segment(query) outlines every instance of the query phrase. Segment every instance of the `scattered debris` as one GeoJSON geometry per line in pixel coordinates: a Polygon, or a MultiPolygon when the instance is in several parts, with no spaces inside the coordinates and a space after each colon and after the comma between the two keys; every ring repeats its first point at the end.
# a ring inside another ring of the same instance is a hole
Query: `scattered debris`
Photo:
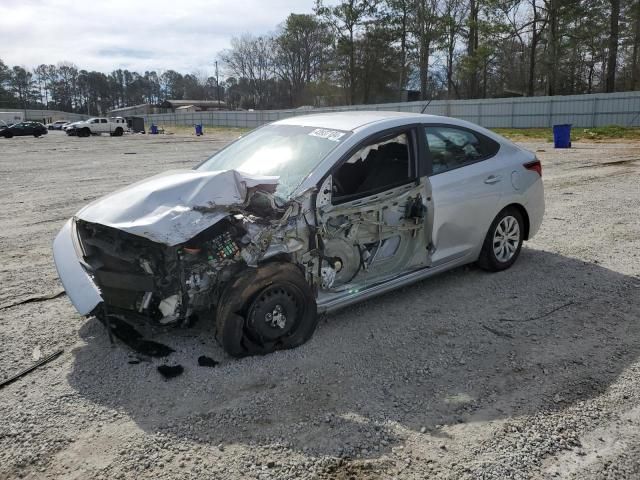
{"type": "Polygon", "coordinates": [[[544,318],[560,310],[575,304],[576,303],[572,301],[570,301],[553,309],[545,313],[527,318],[523,319],[518,319],[500,318],[499,321],[504,322],[525,322],[537,320],[544,318]]]}
{"type": "Polygon", "coordinates": [[[484,324],[481,326],[486,330],[496,335],[497,336],[512,339],[514,338],[511,334],[495,329],[484,324]]]}
{"type": "Polygon", "coordinates": [[[128,323],[117,317],[112,315],[108,317],[112,334],[128,346],[137,352],[152,357],[165,357],[174,352],[172,348],[157,342],[144,339],[141,333],[128,323]]]}
{"type": "Polygon", "coordinates": [[[51,300],[65,295],[65,291],[61,290],[50,294],[32,296],[16,302],[0,305],[0,310],[2,310],[29,303],[40,302],[51,300]]]}
{"type": "Polygon", "coordinates": [[[209,367],[213,367],[218,366],[219,362],[209,357],[203,355],[198,358],[198,365],[201,366],[209,367]]]}
{"type": "Polygon", "coordinates": [[[167,365],[162,365],[157,367],[157,369],[162,376],[167,379],[173,378],[179,376],[184,372],[184,368],[180,365],[175,365],[171,366],[167,365]]]}
{"type": "Polygon", "coordinates": [[[12,383],[27,374],[41,366],[53,360],[61,355],[65,350],[61,349],[40,360],[31,366],[21,371],[15,375],[7,379],[0,383],[0,389],[12,383]]]}
{"type": "Polygon", "coordinates": [[[32,357],[33,361],[38,361],[42,358],[42,354],[41,349],[39,345],[38,345],[33,349],[32,353],[32,357]]]}

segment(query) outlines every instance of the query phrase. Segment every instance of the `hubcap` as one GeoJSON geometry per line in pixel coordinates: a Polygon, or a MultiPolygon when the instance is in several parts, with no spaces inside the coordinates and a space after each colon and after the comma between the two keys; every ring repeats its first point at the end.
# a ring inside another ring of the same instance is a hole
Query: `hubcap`
{"type": "Polygon", "coordinates": [[[496,259],[503,263],[508,262],[516,253],[520,240],[520,231],[518,222],[516,218],[512,216],[505,216],[498,224],[494,233],[493,242],[493,248],[496,259]]]}

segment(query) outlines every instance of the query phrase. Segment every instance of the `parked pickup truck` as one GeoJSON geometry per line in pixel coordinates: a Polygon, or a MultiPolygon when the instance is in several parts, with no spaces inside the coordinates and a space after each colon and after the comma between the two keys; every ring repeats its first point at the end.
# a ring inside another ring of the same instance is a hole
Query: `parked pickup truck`
{"type": "Polygon", "coordinates": [[[108,133],[112,136],[121,136],[127,128],[127,123],[125,119],[121,117],[110,118],[100,117],[96,117],[80,122],[75,122],[67,127],[65,130],[68,135],[76,135],[79,137],[87,137],[91,135],[99,135],[103,133],[108,133]]]}

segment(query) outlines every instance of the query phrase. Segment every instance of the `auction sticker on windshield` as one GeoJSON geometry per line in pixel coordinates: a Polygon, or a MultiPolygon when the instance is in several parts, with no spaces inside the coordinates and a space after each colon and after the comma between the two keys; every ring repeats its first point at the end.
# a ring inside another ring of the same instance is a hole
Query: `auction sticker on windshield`
{"type": "Polygon", "coordinates": [[[345,132],[335,131],[337,130],[323,129],[319,128],[310,132],[308,135],[317,137],[327,139],[331,141],[338,142],[345,134],[345,132]]]}

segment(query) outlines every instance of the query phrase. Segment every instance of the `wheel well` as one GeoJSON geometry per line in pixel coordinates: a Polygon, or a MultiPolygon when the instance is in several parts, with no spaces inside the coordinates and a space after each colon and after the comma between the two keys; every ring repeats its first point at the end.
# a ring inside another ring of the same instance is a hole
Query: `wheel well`
{"type": "Polygon", "coordinates": [[[528,213],[523,205],[514,203],[504,207],[507,208],[513,208],[517,210],[521,215],[523,219],[524,225],[524,240],[528,240],[529,238],[530,225],[530,221],[528,213]]]}

